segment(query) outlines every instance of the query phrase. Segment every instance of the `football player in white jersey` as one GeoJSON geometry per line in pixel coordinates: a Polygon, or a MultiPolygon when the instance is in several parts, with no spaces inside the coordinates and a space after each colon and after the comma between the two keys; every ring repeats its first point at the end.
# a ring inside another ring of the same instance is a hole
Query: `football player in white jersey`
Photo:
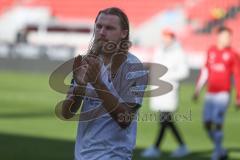
{"type": "Polygon", "coordinates": [[[147,70],[144,70],[142,63],[133,55],[128,52],[129,44],[129,24],[127,16],[121,9],[112,7],[102,10],[98,13],[95,21],[93,43],[89,50],[89,53],[84,57],[79,56],[75,59],[72,84],[70,88],[66,99],[62,105],[62,116],[68,120],[77,116],[79,121],[75,146],[75,152],[74,156],[75,160],[108,160],[112,159],[117,160],[130,160],[132,156],[132,152],[135,146],[137,122],[137,113],[142,103],[142,99],[147,82],[148,77],[147,70]],[[75,114],[82,103],[80,116],[75,114]]]}

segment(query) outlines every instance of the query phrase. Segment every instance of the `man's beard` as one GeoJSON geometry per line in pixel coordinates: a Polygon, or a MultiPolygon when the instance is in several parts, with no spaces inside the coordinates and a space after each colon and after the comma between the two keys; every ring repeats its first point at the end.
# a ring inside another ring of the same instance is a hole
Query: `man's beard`
{"type": "Polygon", "coordinates": [[[100,39],[94,39],[94,40],[91,47],[91,53],[97,56],[98,55],[108,54],[112,55],[118,51],[118,42],[112,41],[111,41],[104,39],[98,38],[100,39]]]}
{"type": "Polygon", "coordinates": [[[103,47],[105,44],[106,42],[107,44],[107,40],[99,39],[94,39],[94,40],[91,45],[90,48],[90,54],[96,55],[97,56],[101,54],[103,54],[103,47]]]}

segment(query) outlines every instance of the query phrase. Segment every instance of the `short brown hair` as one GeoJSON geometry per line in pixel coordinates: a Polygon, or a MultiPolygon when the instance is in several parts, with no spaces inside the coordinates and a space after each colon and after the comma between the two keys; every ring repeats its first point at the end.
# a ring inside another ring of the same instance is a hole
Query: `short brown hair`
{"type": "Polygon", "coordinates": [[[222,26],[217,29],[217,33],[219,34],[226,31],[227,32],[230,34],[232,34],[232,30],[229,28],[225,26],[222,26]]]}

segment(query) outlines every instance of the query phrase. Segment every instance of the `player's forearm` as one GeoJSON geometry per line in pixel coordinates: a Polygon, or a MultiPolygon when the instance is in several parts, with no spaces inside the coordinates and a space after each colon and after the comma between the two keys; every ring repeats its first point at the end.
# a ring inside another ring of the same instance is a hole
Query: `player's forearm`
{"type": "Polygon", "coordinates": [[[208,77],[208,72],[207,68],[203,68],[201,71],[201,72],[197,81],[195,90],[195,94],[199,94],[199,93],[202,89],[205,84],[206,84],[208,77]]]}
{"type": "Polygon", "coordinates": [[[65,99],[62,105],[62,115],[65,119],[69,119],[73,117],[77,111],[79,109],[82,102],[81,100],[77,101],[76,101],[72,99],[65,99]]]}
{"type": "MultiPolygon", "coordinates": [[[[120,103],[120,102],[119,98],[115,96],[109,91],[108,87],[104,84],[99,84],[94,86],[99,89],[96,90],[99,97],[103,102],[103,106],[111,116],[118,124],[121,128],[127,128],[131,123],[131,119],[125,120],[124,121],[121,117],[120,119],[120,115],[125,114],[129,115],[134,114],[134,109],[133,111],[134,106],[129,106],[128,104],[124,103],[120,103]]],[[[132,117],[134,116],[129,116],[132,117]]]]}
{"type": "MultiPolygon", "coordinates": [[[[65,119],[69,119],[72,118],[80,107],[82,102],[82,98],[78,95],[75,93],[74,92],[74,87],[71,87],[69,90],[69,91],[66,98],[62,104],[62,115],[65,119]]],[[[79,92],[78,94],[80,94],[79,92]]]]}

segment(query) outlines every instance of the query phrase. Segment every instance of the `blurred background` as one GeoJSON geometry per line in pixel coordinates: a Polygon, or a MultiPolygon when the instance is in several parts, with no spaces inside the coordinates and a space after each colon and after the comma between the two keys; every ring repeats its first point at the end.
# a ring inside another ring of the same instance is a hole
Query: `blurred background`
{"type": "MultiPolygon", "coordinates": [[[[202,100],[198,103],[192,103],[190,98],[192,95],[197,74],[203,64],[208,47],[215,43],[216,38],[214,33],[219,26],[225,25],[231,28],[233,32],[233,47],[240,52],[240,0],[153,0],[149,1],[139,0],[52,0],[0,0],[0,159],[6,160],[29,159],[59,159],[73,159],[73,152],[77,122],[65,122],[57,118],[55,114],[55,105],[66,96],[49,88],[49,76],[59,65],[79,54],[85,54],[93,33],[94,20],[99,10],[114,6],[123,9],[129,18],[131,29],[130,38],[133,45],[129,50],[144,62],[151,62],[154,50],[161,42],[161,32],[166,28],[173,30],[183,47],[191,69],[191,76],[184,81],[180,91],[180,108],[178,112],[183,114],[191,112],[191,120],[178,122],[184,137],[191,151],[191,155],[182,159],[194,159],[198,160],[211,159],[212,146],[205,133],[201,124],[202,106],[202,100]]],[[[229,151],[231,160],[240,160],[240,145],[239,114],[233,106],[234,101],[232,101],[226,117],[225,134],[225,140],[224,144],[229,151]]],[[[158,126],[156,121],[147,121],[141,120],[139,124],[136,150],[133,159],[141,160],[140,151],[152,144],[155,138],[158,126]]],[[[171,135],[168,135],[163,145],[163,159],[169,159],[169,152],[177,147],[171,135]]],[[[148,99],[145,99],[141,112],[149,112],[148,99]]]]}

